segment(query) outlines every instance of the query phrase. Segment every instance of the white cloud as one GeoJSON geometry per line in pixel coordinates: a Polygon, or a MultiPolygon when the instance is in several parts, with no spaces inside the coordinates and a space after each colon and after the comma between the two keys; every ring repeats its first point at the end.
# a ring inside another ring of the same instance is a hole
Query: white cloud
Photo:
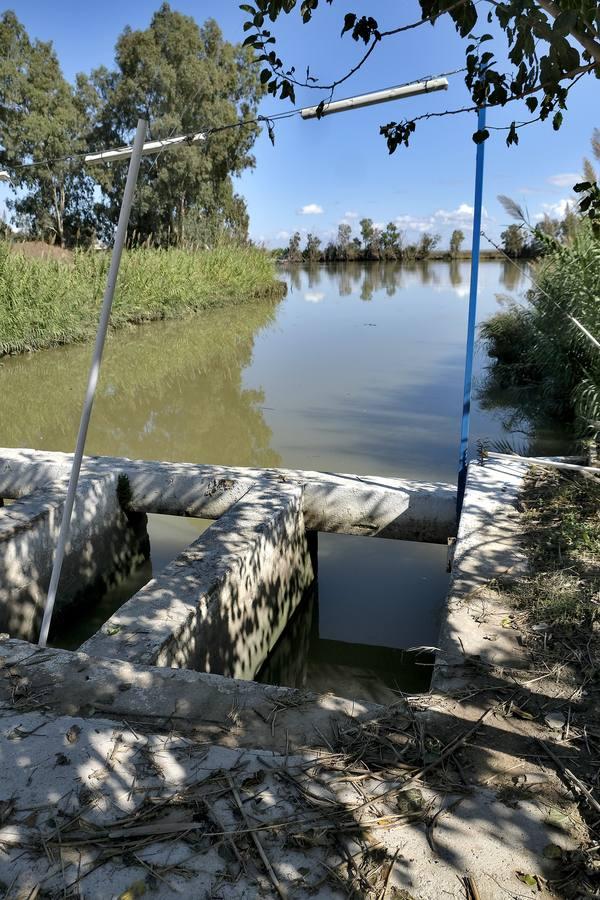
{"type": "Polygon", "coordinates": [[[298,214],[305,215],[318,215],[324,212],[323,208],[319,205],[315,203],[311,203],[302,207],[298,210],[298,214]]]}
{"type": "Polygon", "coordinates": [[[551,176],[547,179],[549,183],[557,187],[571,187],[581,179],[580,173],[559,173],[551,176]]]}
{"type": "Polygon", "coordinates": [[[466,203],[462,203],[454,210],[449,211],[442,209],[437,210],[434,214],[434,218],[442,224],[466,224],[472,221],[474,211],[473,207],[466,203]]]}
{"type": "Polygon", "coordinates": [[[535,215],[535,219],[539,221],[543,219],[545,215],[555,218],[562,219],[565,215],[569,207],[573,207],[573,201],[568,198],[563,198],[555,203],[546,203],[542,204],[541,211],[535,215]]]}
{"type": "Polygon", "coordinates": [[[314,303],[318,303],[322,301],[325,297],[325,292],[309,291],[304,294],[304,298],[307,302],[314,303]]]}
{"type": "MultiPolygon", "coordinates": [[[[456,226],[471,227],[474,211],[472,206],[467,203],[461,203],[456,209],[452,210],[439,209],[429,216],[417,216],[403,215],[396,217],[395,222],[399,227],[411,231],[423,232],[445,226],[456,226]]],[[[483,208],[483,217],[484,221],[491,221],[487,210],[483,208]]]]}
{"type": "Polygon", "coordinates": [[[286,231],[287,230],[284,230],[280,231],[275,235],[276,239],[281,240],[289,240],[290,236],[290,232],[286,231]]]}
{"type": "Polygon", "coordinates": [[[357,212],[353,211],[348,211],[344,213],[344,218],[349,219],[358,219],[359,215],[357,212]]]}

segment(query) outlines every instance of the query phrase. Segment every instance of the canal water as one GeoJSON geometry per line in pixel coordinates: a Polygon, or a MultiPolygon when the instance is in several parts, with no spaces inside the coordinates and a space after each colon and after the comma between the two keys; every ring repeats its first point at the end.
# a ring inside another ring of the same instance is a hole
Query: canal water
{"type": "MultiPolygon", "coordinates": [[[[86,452],[149,459],[257,466],[282,466],[449,482],[456,481],[470,265],[466,262],[432,262],[405,267],[398,264],[353,264],[281,269],[289,288],[285,300],[214,310],[183,321],[156,323],[116,333],[108,341],[86,452]]],[[[397,690],[425,690],[430,673],[430,657],[405,652],[408,648],[436,645],[441,606],[448,584],[445,547],[336,535],[320,535],[318,589],[307,597],[259,678],[352,696],[383,700],[395,697],[397,690]]],[[[73,451],[91,347],[78,345],[0,361],[0,445],[73,451]]],[[[159,570],[210,523],[150,515],[151,562],[129,582],[107,596],[99,607],[54,634],[55,645],[74,647],[95,630],[126,597],[159,570]]],[[[479,320],[489,317],[508,297],[519,298],[529,285],[510,263],[484,262],[480,274],[479,320]]],[[[478,439],[493,442],[510,437],[500,412],[485,410],[476,400],[472,420],[472,447],[478,439]]],[[[479,347],[475,377],[481,379],[488,359],[479,347]]]]}

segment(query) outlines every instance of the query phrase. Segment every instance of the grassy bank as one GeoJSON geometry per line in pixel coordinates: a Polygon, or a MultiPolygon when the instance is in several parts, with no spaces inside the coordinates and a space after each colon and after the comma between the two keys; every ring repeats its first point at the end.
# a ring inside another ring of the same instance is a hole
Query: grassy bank
{"type": "Polygon", "coordinates": [[[522,517],[525,527],[525,545],[530,560],[531,576],[516,583],[515,594],[518,605],[536,625],[543,622],[556,628],[561,627],[572,633],[582,632],[581,638],[587,642],[594,633],[594,624],[599,617],[600,569],[600,469],[597,480],[550,469],[545,471],[534,470],[527,480],[522,499],[522,517]]]}
{"type": "MultiPolygon", "coordinates": [[[[280,299],[285,289],[276,277],[273,263],[266,253],[256,248],[224,246],[209,251],[193,252],[182,250],[137,250],[126,252],[122,260],[111,321],[113,328],[154,320],[178,318],[213,307],[246,303],[261,299],[280,299]]],[[[5,244],[0,244],[0,354],[39,349],[90,339],[95,333],[110,257],[104,252],[76,252],[70,261],[28,257],[5,244]]]]}

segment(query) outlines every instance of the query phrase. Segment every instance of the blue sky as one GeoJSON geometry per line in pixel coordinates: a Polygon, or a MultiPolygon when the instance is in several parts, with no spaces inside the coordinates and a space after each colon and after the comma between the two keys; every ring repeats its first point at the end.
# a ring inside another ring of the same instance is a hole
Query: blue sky
{"type": "MultiPolygon", "coordinates": [[[[365,215],[382,224],[395,219],[411,239],[426,229],[440,233],[444,244],[453,228],[460,227],[470,236],[475,150],[471,136],[476,127],[474,113],[420,123],[409,149],[400,149],[390,157],[379,131],[380,124],[414,114],[464,105],[470,101],[460,74],[451,78],[450,91],[308,122],[296,117],[277,124],[275,148],[263,134],[255,145],[256,167],[239,178],[237,189],[247,199],[252,237],[270,244],[286,244],[290,231],[316,232],[326,241],[344,220],[354,224],[365,215]]],[[[588,155],[591,129],[600,122],[589,114],[598,107],[598,81],[585,77],[571,92],[564,127],[555,134],[549,121],[520,130],[520,147],[507,149],[502,133],[495,133],[486,146],[485,230],[496,239],[509,220],[497,200],[497,194],[508,194],[527,206],[532,218],[546,211],[557,214],[572,195],[570,189],[580,172],[582,155],[588,155]]],[[[101,4],[84,4],[75,0],[18,0],[3,7],[14,10],[32,37],[53,41],[67,79],[101,64],[113,65],[115,40],[125,26],[146,27],[160,0],[105,1],[101,4]]],[[[417,0],[362,0],[336,0],[331,6],[323,3],[310,25],[303,26],[295,12],[276,25],[281,57],[302,72],[307,64],[324,82],[344,72],[357,58],[361,48],[347,36],[339,38],[342,15],[352,9],[374,15],[382,27],[392,27],[419,17],[417,0]]],[[[426,26],[382,43],[369,61],[336,96],[341,97],[386,87],[461,67],[464,62],[464,45],[448,21],[434,27],[426,26]]],[[[215,17],[228,40],[241,40],[244,15],[234,0],[173,0],[171,6],[199,20],[215,17]]],[[[489,115],[489,125],[508,125],[514,113],[495,109],[489,115]]],[[[263,114],[289,109],[289,103],[267,98],[262,103],[263,114]]],[[[314,93],[306,91],[297,95],[298,106],[316,102],[314,93]]]]}

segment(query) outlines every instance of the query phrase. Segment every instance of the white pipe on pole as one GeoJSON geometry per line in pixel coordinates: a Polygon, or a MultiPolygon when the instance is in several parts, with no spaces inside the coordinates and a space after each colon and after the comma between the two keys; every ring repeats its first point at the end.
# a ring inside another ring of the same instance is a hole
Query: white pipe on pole
{"type": "Polygon", "coordinates": [[[96,338],[88,378],[87,386],[60,529],[38,644],[42,647],[46,645],[70,528],[70,524],[85,445],[99,374],[100,367],[112,306],[121,257],[126,238],[128,223],[143,150],[144,139],[146,135],[146,122],[140,118],[138,123],[118,222],[96,338]]]}
{"type": "MultiPolygon", "coordinates": [[[[442,77],[391,88],[324,104],[321,116],[329,115],[337,112],[341,112],[414,96],[422,94],[444,90],[448,89],[448,80],[442,77]]],[[[303,119],[317,118],[318,106],[303,108],[300,112],[303,119]]]]}
{"type": "MultiPolygon", "coordinates": [[[[160,152],[171,147],[183,144],[188,144],[192,145],[202,141],[206,140],[206,136],[202,131],[192,135],[186,135],[148,142],[144,143],[142,150],[142,155],[147,155],[160,152]]],[[[89,164],[104,162],[118,161],[132,157],[133,146],[125,146],[120,148],[87,154],[84,158],[84,163],[89,164]]]]}
{"type": "MultiPolygon", "coordinates": [[[[386,89],[325,104],[322,115],[327,115],[337,112],[341,112],[419,95],[448,89],[448,81],[445,76],[386,89]]],[[[145,143],[142,151],[144,155],[158,153],[165,149],[184,144],[193,145],[207,139],[207,135],[201,131],[195,134],[182,135],[169,138],[145,143]]],[[[131,145],[88,154],[84,158],[84,163],[89,164],[122,160],[131,157],[132,151],[131,145]]],[[[318,106],[298,109],[303,119],[316,118],[318,106]]]]}

